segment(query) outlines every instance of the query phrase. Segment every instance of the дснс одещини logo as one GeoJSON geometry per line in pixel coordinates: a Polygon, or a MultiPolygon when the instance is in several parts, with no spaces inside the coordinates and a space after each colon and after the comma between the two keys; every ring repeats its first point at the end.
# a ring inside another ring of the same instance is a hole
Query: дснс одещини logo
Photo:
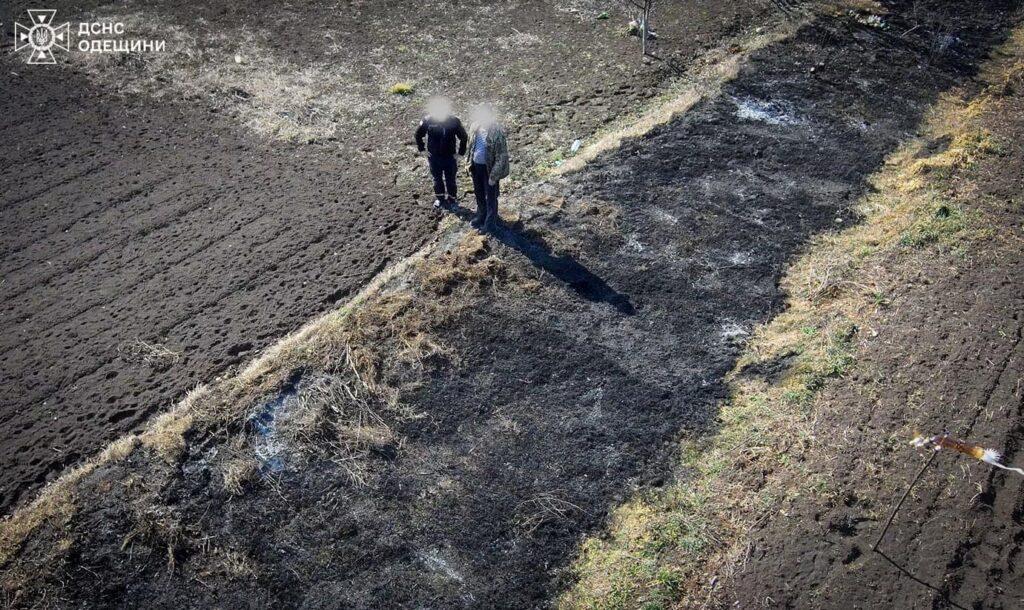
{"type": "Polygon", "coordinates": [[[53,23],[56,10],[28,9],[28,13],[31,21],[31,27],[15,22],[15,52],[27,48],[31,48],[31,53],[26,61],[30,64],[55,64],[56,60],[52,51],[54,47],[64,51],[69,50],[70,34],[70,23],[65,23],[55,27],[53,23]]]}
{"type": "MultiPolygon", "coordinates": [[[[27,64],[56,64],[53,48],[69,52],[71,45],[71,23],[54,26],[56,10],[46,9],[30,9],[26,11],[31,19],[31,25],[27,26],[20,23],[15,23],[15,51],[30,49],[30,53],[27,59],[27,64]]],[[[78,37],[77,50],[83,53],[118,54],[163,52],[166,48],[166,42],[161,39],[144,39],[125,37],[126,28],[124,23],[108,20],[78,23],[76,29],[78,37]]]]}

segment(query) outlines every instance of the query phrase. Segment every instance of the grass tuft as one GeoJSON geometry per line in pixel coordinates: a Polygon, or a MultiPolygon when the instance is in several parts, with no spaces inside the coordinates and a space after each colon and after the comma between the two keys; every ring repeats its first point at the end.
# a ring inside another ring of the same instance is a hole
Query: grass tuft
{"type": "Polygon", "coordinates": [[[177,410],[172,410],[157,417],[152,426],[140,436],[140,440],[142,445],[153,450],[168,463],[174,463],[178,461],[186,448],[185,435],[194,422],[194,418],[188,413],[181,413],[177,410]]]}
{"type": "Polygon", "coordinates": [[[252,456],[245,455],[233,458],[224,464],[222,472],[223,484],[224,489],[231,495],[236,496],[241,496],[245,492],[246,486],[257,478],[258,472],[258,465],[256,461],[252,456]]]}
{"type": "Polygon", "coordinates": [[[474,233],[468,233],[451,249],[442,255],[434,262],[424,266],[419,275],[421,287],[429,294],[440,296],[449,296],[461,291],[465,297],[469,292],[494,285],[499,282],[511,278],[510,271],[507,265],[497,257],[492,255],[490,247],[485,236],[474,233]]]}
{"type": "Polygon", "coordinates": [[[388,90],[389,93],[393,95],[404,96],[410,96],[415,93],[415,85],[410,82],[404,81],[393,84],[388,90]]]}
{"type": "Polygon", "coordinates": [[[131,553],[134,546],[139,545],[159,551],[165,555],[168,572],[173,572],[176,566],[179,555],[186,545],[187,537],[185,529],[177,518],[165,507],[141,502],[132,506],[133,526],[122,542],[121,549],[131,553]]]}

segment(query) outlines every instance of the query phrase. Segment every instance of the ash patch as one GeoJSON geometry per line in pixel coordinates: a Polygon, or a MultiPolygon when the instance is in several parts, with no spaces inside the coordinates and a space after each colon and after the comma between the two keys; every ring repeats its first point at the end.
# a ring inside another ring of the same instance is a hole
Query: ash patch
{"type": "Polygon", "coordinates": [[[288,449],[288,443],[282,436],[280,430],[280,422],[292,416],[299,401],[298,392],[298,384],[301,380],[301,376],[296,374],[277,395],[258,405],[246,423],[253,431],[256,437],[253,450],[260,463],[261,468],[268,473],[277,473],[285,468],[288,449]]]}
{"type": "Polygon", "coordinates": [[[734,99],[732,100],[736,105],[736,117],[745,120],[758,121],[774,125],[803,125],[805,121],[797,117],[790,104],[776,101],[766,101],[750,98],[734,99]]]}

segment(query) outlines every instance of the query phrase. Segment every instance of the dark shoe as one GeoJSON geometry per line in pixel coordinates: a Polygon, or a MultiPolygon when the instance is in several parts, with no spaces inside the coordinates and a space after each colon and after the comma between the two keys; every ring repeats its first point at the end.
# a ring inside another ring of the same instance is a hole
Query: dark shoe
{"type": "Polygon", "coordinates": [[[478,229],[482,226],[484,222],[484,218],[479,215],[475,215],[472,219],[470,224],[474,228],[478,229]]]}
{"type": "Polygon", "coordinates": [[[454,197],[448,197],[446,204],[446,209],[453,210],[458,208],[458,200],[454,197]]]}
{"type": "Polygon", "coordinates": [[[436,198],[433,203],[433,207],[437,209],[442,209],[444,206],[444,202],[441,198],[436,198]]]}
{"type": "Polygon", "coordinates": [[[493,235],[497,233],[498,228],[495,222],[488,222],[483,225],[481,229],[482,232],[491,234],[493,235]]]}

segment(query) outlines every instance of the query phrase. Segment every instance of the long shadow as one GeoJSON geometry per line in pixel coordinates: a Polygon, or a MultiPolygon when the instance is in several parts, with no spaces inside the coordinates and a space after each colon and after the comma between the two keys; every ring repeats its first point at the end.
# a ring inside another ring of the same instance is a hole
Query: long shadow
{"type": "Polygon", "coordinates": [[[549,249],[539,242],[532,241],[522,233],[503,225],[498,227],[494,235],[501,243],[522,253],[535,265],[547,271],[560,280],[568,284],[580,295],[590,301],[606,303],[612,306],[624,315],[632,315],[637,312],[628,297],[609,286],[606,281],[593,273],[574,259],[566,255],[558,256],[552,254],[549,249]]]}
{"type": "MultiPolygon", "coordinates": [[[[628,297],[612,288],[606,281],[592,272],[573,258],[566,255],[555,255],[545,244],[530,239],[520,231],[514,229],[503,223],[500,224],[492,235],[497,241],[523,254],[536,266],[548,272],[559,280],[566,283],[579,295],[589,301],[608,304],[624,315],[634,315],[636,310],[628,297]]],[[[472,211],[457,205],[450,211],[465,222],[473,216],[472,211]]]]}

